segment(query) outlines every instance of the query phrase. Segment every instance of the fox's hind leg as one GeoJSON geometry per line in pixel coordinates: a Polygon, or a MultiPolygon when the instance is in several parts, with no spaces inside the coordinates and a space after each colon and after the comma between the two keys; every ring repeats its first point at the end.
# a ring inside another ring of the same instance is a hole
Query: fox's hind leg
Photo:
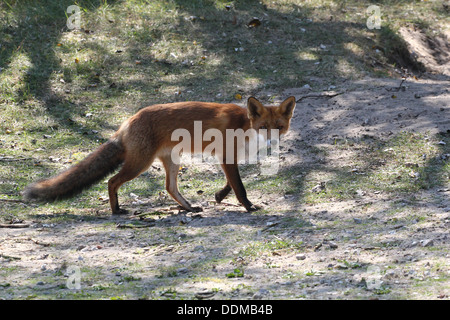
{"type": "Polygon", "coordinates": [[[108,182],[109,199],[113,215],[114,214],[126,214],[127,211],[119,207],[117,191],[124,183],[130,181],[138,176],[150,166],[153,161],[154,157],[149,157],[151,158],[145,160],[137,159],[130,160],[126,159],[123,166],[119,172],[119,173],[112,177],[108,182]]]}
{"type": "Polygon", "coordinates": [[[229,183],[227,182],[223,189],[215,193],[215,199],[217,203],[221,203],[222,200],[229,194],[232,189],[229,183]]]}
{"type": "Polygon", "coordinates": [[[192,207],[188,201],[181,195],[178,189],[177,183],[177,179],[179,170],[179,165],[173,162],[171,155],[165,155],[160,157],[165,169],[166,173],[166,189],[175,201],[177,201],[182,208],[190,212],[198,212],[203,210],[199,207],[192,207]]]}

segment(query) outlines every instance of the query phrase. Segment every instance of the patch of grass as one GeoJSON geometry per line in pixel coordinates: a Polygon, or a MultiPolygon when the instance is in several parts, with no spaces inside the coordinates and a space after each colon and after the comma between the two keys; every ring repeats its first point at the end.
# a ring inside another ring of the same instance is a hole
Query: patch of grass
{"type": "Polygon", "coordinates": [[[345,268],[352,269],[358,269],[363,267],[364,265],[364,264],[357,262],[350,262],[344,259],[344,260],[337,259],[339,260],[336,260],[340,263],[342,263],[345,268]]]}
{"type": "Polygon", "coordinates": [[[237,278],[244,277],[244,270],[241,268],[236,268],[233,270],[234,271],[227,274],[226,275],[227,278],[237,278]]]}
{"type": "Polygon", "coordinates": [[[169,266],[167,267],[162,267],[158,269],[160,269],[160,273],[158,276],[158,278],[174,278],[179,276],[181,272],[177,271],[182,267],[180,266],[169,266]]]}
{"type": "MultiPolygon", "coordinates": [[[[450,139],[445,135],[440,135],[433,137],[422,133],[402,132],[385,142],[379,141],[352,141],[353,148],[359,150],[354,159],[352,167],[346,167],[326,169],[321,166],[314,170],[318,173],[322,173],[320,181],[316,178],[305,182],[305,201],[309,203],[317,203],[321,201],[333,199],[340,200],[359,198],[370,192],[401,193],[406,194],[441,186],[447,183],[450,171],[450,166],[446,156],[450,151],[449,145],[450,139]],[[324,181],[324,187],[315,192],[312,188],[320,182],[324,181]]],[[[314,171],[310,170],[309,175],[315,176],[314,171]]]]}
{"type": "Polygon", "coordinates": [[[263,254],[268,254],[274,251],[281,250],[298,250],[302,249],[302,243],[289,240],[271,239],[273,240],[261,241],[255,241],[247,245],[239,251],[239,256],[246,257],[252,257],[259,256],[263,254]]]}
{"type": "Polygon", "coordinates": [[[391,289],[387,287],[383,286],[382,287],[378,289],[374,289],[373,292],[377,295],[382,295],[391,293],[391,289]]]}

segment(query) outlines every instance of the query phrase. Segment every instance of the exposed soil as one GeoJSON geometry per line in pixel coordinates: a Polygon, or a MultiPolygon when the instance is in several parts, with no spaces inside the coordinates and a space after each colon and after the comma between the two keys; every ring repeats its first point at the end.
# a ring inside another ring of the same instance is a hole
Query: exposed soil
{"type": "Polygon", "coordinates": [[[407,51],[411,61],[415,61],[421,64],[424,68],[427,71],[434,74],[440,74],[446,76],[450,76],[450,45],[449,41],[450,35],[448,30],[446,34],[429,36],[419,28],[408,28],[404,27],[399,30],[401,37],[405,40],[407,51]]]}

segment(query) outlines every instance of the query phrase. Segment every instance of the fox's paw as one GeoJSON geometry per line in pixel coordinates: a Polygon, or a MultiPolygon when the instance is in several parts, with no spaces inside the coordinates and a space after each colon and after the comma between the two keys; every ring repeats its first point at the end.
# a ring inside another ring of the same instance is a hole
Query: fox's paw
{"type": "Polygon", "coordinates": [[[203,208],[201,207],[192,207],[192,211],[190,212],[202,212],[203,210],[203,208]]]}
{"type": "Polygon", "coordinates": [[[129,214],[129,211],[125,209],[117,209],[119,210],[115,210],[113,213],[113,215],[125,215],[129,214]]]}
{"type": "Polygon", "coordinates": [[[246,208],[247,212],[251,212],[259,210],[263,208],[264,207],[257,205],[253,205],[253,203],[250,207],[246,208]]]}
{"type": "Polygon", "coordinates": [[[201,207],[192,207],[192,206],[188,208],[186,208],[180,205],[177,206],[172,209],[183,210],[190,212],[202,212],[203,210],[203,208],[201,207]]]}

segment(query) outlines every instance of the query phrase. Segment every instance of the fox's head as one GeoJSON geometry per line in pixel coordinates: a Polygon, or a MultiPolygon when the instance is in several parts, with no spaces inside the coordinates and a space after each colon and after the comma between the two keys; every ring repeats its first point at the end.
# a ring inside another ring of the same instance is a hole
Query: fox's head
{"type": "Polygon", "coordinates": [[[254,97],[250,97],[247,104],[248,116],[250,120],[250,126],[258,132],[258,134],[263,135],[269,145],[273,139],[278,140],[280,136],[286,133],[290,127],[290,123],[296,104],[295,97],[291,96],[285,100],[278,106],[265,106],[254,97]],[[272,129],[277,130],[278,135],[272,137],[272,129]]]}

